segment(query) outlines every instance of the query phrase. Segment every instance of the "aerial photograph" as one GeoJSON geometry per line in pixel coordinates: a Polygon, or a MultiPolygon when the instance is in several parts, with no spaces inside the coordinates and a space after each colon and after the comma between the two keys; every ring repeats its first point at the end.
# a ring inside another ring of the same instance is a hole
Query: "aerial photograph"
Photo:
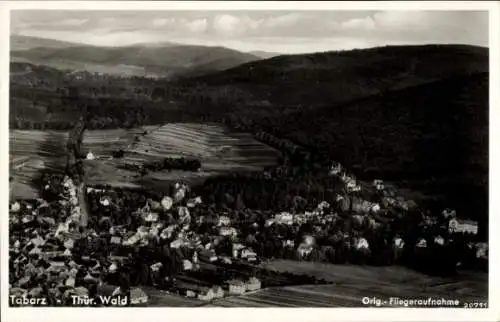
{"type": "Polygon", "coordinates": [[[489,11],[453,10],[272,10],[29,10],[10,10],[8,273],[8,307],[131,307],[404,308],[445,307],[487,309],[489,273],[489,11]]]}

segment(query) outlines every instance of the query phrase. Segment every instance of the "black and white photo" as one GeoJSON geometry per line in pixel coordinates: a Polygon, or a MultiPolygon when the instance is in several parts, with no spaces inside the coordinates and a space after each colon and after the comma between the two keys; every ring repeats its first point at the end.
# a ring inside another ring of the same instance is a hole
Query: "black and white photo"
{"type": "Polygon", "coordinates": [[[9,1],[8,39],[7,68],[2,79],[7,80],[8,124],[8,213],[2,221],[2,284],[2,307],[10,311],[69,308],[76,310],[109,307],[131,310],[158,308],[196,308],[199,315],[217,308],[298,308],[312,310],[320,308],[379,309],[455,309],[482,314],[499,313],[492,286],[494,222],[491,172],[493,99],[492,81],[498,81],[498,48],[493,48],[492,23],[498,24],[498,8],[485,2],[456,9],[450,7],[395,7],[364,3],[365,8],[326,2],[307,8],[307,2],[279,3],[267,11],[265,2],[235,4],[199,2],[199,8],[182,1],[174,5],[160,1],[137,3],[89,2],[35,4],[17,7],[9,1]]]}

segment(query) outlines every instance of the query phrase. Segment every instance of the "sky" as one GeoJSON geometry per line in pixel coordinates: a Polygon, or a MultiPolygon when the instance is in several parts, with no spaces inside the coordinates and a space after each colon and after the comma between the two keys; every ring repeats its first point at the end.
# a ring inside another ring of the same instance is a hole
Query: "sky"
{"type": "Polygon", "coordinates": [[[118,46],[147,42],[172,42],[198,45],[223,46],[246,52],[259,50],[280,53],[299,53],[371,47],[389,45],[443,43],[455,43],[488,46],[488,11],[482,11],[283,11],[104,11],[48,10],[12,10],[11,15],[11,34],[33,36],[95,45],[118,46]]]}

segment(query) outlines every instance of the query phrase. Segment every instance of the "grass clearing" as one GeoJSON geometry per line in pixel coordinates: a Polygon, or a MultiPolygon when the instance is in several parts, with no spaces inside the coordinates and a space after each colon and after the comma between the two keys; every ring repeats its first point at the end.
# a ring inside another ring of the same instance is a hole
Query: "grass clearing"
{"type": "Polygon", "coordinates": [[[374,297],[385,299],[392,297],[409,298],[420,298],[424,299],[429,297],[451,299],[458,299],[462,301],[484,301],[488,293],[488,281],[487,274],[464,272],[455,277],[433,277],[402,267],[395,266],[383,267],[347,265],[341,265],[283,260],[275,260],[261,264],[262,267],[272,270],[300,274],[305,274],[324,279],[333,284],[290,286],[266,289],[249,295],[242,296],[237,299],[229,298],[216,303],[221,306],[275,306],[308,307],[322,306],[329,307],[351,307],[362,306],[361,299],[365,297],[374,297]]]}
{"type": "Polygon", "coordinates": [[[12,178],[10,185],[10,199],[30,199],[38,197],[39,187],[36,187],[33,181],[39,174],[42,170],[47,168],[60,169],[64,167],[65,163],[65,149],[68,133],[61,131],[16,130],[9,131],[9,174],[12,178]]]}
{"type": "Polygon", "coordinates": [[[99,159],[85,161],[88,184],[107,184],[124,187],[142,187],[160,189],[166,184],[176,181],[180,181],[195,184],[210,176],[235,171],[261,171],[264,167],[276,164],[279,155],[278,151],[257,141],[249,134],[235,134],[229,132],[221,126],[212,124],[182,123],[170,123],[159,127],[146,129],[148,134],[143,135],[144,130],[129,130],[126,135],[116,130],[110,130],[115,132],[102,134],[89,131],[88,138],[84,143],[84,148],[91,151],[98,157],[109,157],[112,145],[123,145],[128,142],[125,156],[120,159],[107,160],[99,159]],[[197,158],[201,160],[202,166],[199,172],[167,170],[149,173],[143,176],[136,172],[123,169],[125,164],[139,164],[162,160],[166,157],[175,157],[197,158]],[[221,147],[228,147],[227,151],[221,152],[221,147]],[[134,140],[135,136],[139,137],[139,141],[134,140]]]}

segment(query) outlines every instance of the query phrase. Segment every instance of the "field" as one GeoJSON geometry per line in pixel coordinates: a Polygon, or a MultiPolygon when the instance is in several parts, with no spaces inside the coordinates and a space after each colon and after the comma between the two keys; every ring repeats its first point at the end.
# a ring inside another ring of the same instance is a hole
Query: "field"
{"type": "MultiPolygon", "coordinates": [[[[68,131],[13,130],[9,131],[9,155],[10,175],[12,179],[10,186],[10,197],[16,199],[30,199],[38,196],[39,189],[33,181],[43,169],[52,168],[64,169],[66,158],[66,145],[68,137],[68,131]]],[[[125,148],[130,144],[137,133],[141,133],[145,130],[141,128],[128,130],[124,129],[112,130],[104,130],[86,131],[84,137],[83,144],[85,149],[89,148],[92,149],[97,148],[104,154],[111,155],[111,151],[121,148],[125,148]]]]}
{"type": "MultiPolygon", "coordinates": [[[[185,182],[192,183],[213,175],[233,171],[257,171],[276,163],[279,152],[253,139],[250,134],[240,134],[228,133],[225,129],[217,125],[186,123],[172,123],[160,127],[149,129],[145,135],[138,135],[139,139],[126,147],[124,157],[120,159],[107,159],[113,146],[105,140],[90,140],[93,144],[88,144],[84,140],[84,149],[92,151],[97,157],[105,157],[86,162],[86,170],[88,184],[107,184],[118,186],[161,188],[164,183],[181,180],[185,182]],[[203,164],[199,172],[181,171],[166,171],[152,172],[143,176],[136,172],[124,168],[124,164],[139,164],[161,160],[165,157],[176,157],[199,158],[203,164]],[[228,147],[228,151],[220,152],[222,146],[228,147]]],[[[95,136],[90,131],[89,136],[95,136]]]]}
{"type": "Polygon", "coordinates": [[[383,300],[392,297],[425,299],[429,297],[451,299],[458,299],[462,301],[483,300],[487,299],[487,290],[488,284],[486,274],[469,274],[465,273],[453,278],[444,278],[427,276],[401,267],[368,267],[348,265],[338,265],[278,260],[261,264],[265,268],[281,271],[288,271],[296,273],[303,273],[325,279],[333,284],[290,286],[264,289],[247,295],[224,298],[214,302],[213,306],[232,307],[357,307],[363,306],[360,300],[364,297],[376,297],[383,300]]]}
{"type": "MultiPolygon", "coordinates": [[[[174,123],[161,126],[149,126],[131,129],[93,130],[84,132],[83,151],[94,153],[96,160],[84,160],[88,184],[109,184],[113,186],[160,188],[166,183],[180,180],[191,183],[216,174],[240,170],[251,171],[262,170],[264,166],[274,165],[279,155],[279,152],[253,139],[250,134],[230,133],[220,126],[204,124],[174,123]],[[138,172],[125,169],[124,164],[137,164],[159,160],[165,157],[182,157],[201,158],[202,166],[200,172],[178,171],[165,171],[150,173],[142,177],[138,172]],[[123,159],[111,159],[112,152],[120,149],[127,151],[123,159]],[[225,153],[219,152],[221,146],[230,147],[225,153]]],[[[63,131],[10,130],[10,152],[11,198],[22,199],[29,199],[37,196],[38,187],[32,181],[44,167],[65,167],[65,151],[68,133],[63,131]]]]}
{"type": "Polygon", "coordinates": [[[38,196],[38,187],[32,182],[43,168],[60,168],[64,167],[65,161],[65,147],[67,139],[67,132],[57,131],[39,131],[31,130],[27,131],[13,130],[9,134],[9,157],[10,175],[13,179],[10,183],[10,197],[17,199],[29,199],[38,196]]]}

